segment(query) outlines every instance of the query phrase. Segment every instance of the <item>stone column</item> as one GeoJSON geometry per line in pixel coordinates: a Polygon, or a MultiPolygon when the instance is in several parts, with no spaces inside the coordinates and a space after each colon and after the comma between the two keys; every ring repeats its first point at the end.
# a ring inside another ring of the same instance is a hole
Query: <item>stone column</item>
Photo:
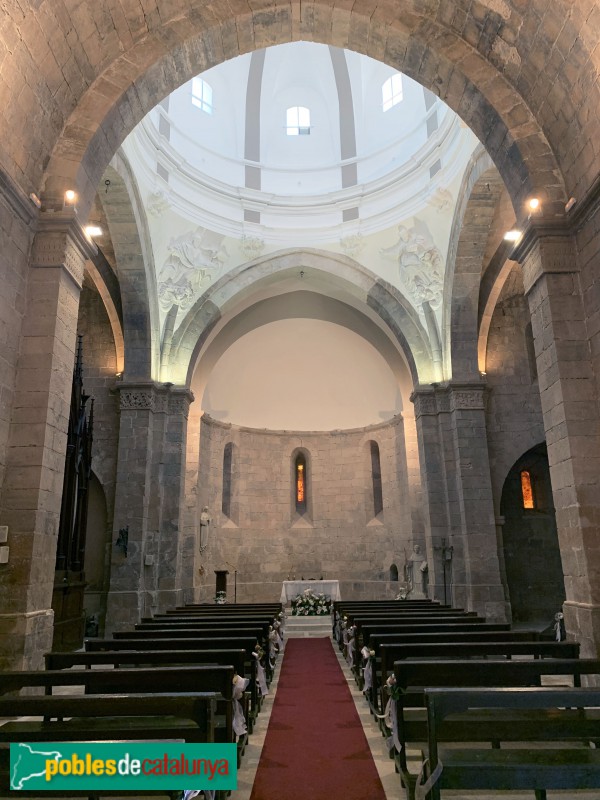
{"type": "Polygon", "coordinates": [[[413,393],[419,438],[420,457],[425,498],[426,538],[431,585],[435,598],[443,598],[442,539],[452,549],[452,563],[447,569],[447,579],[451,584],[448,594],[454,604],[477,611],[492,621],[504,621],[509,614],[500,574],[484,414],[484,385],[480,383],[451,383],[419,388],[413,393]]]}
{"type": "Polygon", "coordinates": [[[106,632],[126,628],[148,615],[180,602],[184,578],[181,572],[193,569],[193,560],[184,558],[180,547],[185,467],[185,445],[188,410],[192,395],[185,388],[149,382],[122,383],[118,388],[120,395],[120,427],[110,587],[108,598],[106,632]],[[120,529],[128,528],[127,554],[116,544],[120,529]]]}
{"type": "Polygon", "coordinates": [[[522,264],[526,294],[530,309],[541,400],[566,592],[564,611],[568,637],[582,642],[582,656],[597,657],[600,651],[600,417],[595,387],[589,336],[574,242],[567,232],[557,227],[537,222],[531,224],[513,256],[522,264]]]}
{"type": "Polygon", "coordinates": [[[60,513],[79,300],[86,258],[92,254],[92,247],[72,212],[41,213],[37,232],[33,244],[8,445],[6,475],[1,498],[2,521],[9,529],[10,558],[8,565],[0,567],[0,584],[2,596],[0,623],[0,663],[2,667],[29,669],[42,667],[42,654],[51,649],[53,621],[52,603],[57,537],[60,513]]]}

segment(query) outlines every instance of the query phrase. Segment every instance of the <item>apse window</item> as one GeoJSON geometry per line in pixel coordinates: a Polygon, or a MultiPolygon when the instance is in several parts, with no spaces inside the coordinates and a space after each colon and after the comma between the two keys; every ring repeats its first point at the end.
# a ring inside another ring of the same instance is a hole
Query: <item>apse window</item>
{"type": "Polygon", "coordinates": [[[307,479],[306,458],[300,453],[295,460],[295,507],[298,514],[305,514],[307,509],[307,479]]]}
{"type": "Polygon", "coordinates": [[[192,104],[208,114],[213,114],[213,91],[211,86],[201,78],[197,77],[192,80],[192,104]]]}
{"type": "Polygon", "coordinates": [[[382,86],[382,107],[384,112],[389,110],[403,100],[403,96],[402,77],[400,73],[396,73],[386,80],[382,86]]]}
{"type": "Polygon", "coordinates": [[[287,109],[286,116],[286,132],[288,136],[310,135],[310,110],[305,107],[292,107],[287,109]]]}
{"type": "Polygon", "coordinates": [[[521,480],[521,485],[523,504],[523,509],[535,509],[535,501],[533,491],[533,487],[530,472],[525,470],[520,472],[521,480]]]}

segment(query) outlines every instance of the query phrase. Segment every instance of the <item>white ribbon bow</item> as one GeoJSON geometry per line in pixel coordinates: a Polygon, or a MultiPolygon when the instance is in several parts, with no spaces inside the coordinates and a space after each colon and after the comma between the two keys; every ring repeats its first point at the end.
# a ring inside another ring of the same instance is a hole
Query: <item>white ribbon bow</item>
{"type": "Polygon", "coordinates": [[[234,680],[233,699],[233,709],[234,713],[233,720],[233,729],[236,735],[240,736],[247,733],[247,726],[240,700],[249,683],[249,679],[235,676],[234,680]]]}
{"type": "Polygon", "coordinates": [[[370,650],[366,646],[362,648],[361,653],[362,657],[366,660],[366,664],[363,671],[363,681],[364,679],[363,693],[365,693],[372,688],[372,665],[370,657],[370,650]]]}
{"type": "Polygon", "coordinates": [[[383,719],[385,722],[387,727],[391,729],[392,735],[385,741],[390,751],[394,746],[399,754],[402,749],[402,745],[399,739],[398,732],[398,723],[396,702],[390,696],[382,715],[374,715],[379,719],[383,719]]]}
{"type": "Polygon", "coordinates": [[[422,764],[421,768],[415,787],[415,800],[425,800],[433,785],[438,781],[443,769],[443,765],[441,761],[439,761],[430,777],[423,783],[423,779],[426,765],[430,762],[427,758],[422,764]]]}
{"type": "Polygon", "coordinates": [[[257,682],[260,688],[261,694],[264,698],[269,692],[267,684],[265,671],[260,661],[259,656],[256,652],[251,653],[256,660],[257,682]]]}

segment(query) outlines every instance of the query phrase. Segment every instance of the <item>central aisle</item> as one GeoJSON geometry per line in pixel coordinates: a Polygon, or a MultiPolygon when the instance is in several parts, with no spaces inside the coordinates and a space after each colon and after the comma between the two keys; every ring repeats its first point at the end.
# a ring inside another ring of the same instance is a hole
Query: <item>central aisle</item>
{"type": "Polygon", "coordinates": [[[385,795],[348,687],[335,655],[330,638],[288,639],[270,721],[250,800],[308,800],[385,800],[385,795]]]}

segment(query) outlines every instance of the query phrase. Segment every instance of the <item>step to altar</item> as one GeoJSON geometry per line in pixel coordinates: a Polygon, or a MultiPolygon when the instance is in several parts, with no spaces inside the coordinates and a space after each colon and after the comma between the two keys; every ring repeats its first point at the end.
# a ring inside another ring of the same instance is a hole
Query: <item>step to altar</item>
{"type": "Polygon", "coordinates": [[[286,621],[285,632],[286,638],[301,638],[312,637],[319,638],[331,636],[332,628],[332,623],[330,615],[316,616],[293,616],[289,612],[286,617],[286,621]]]}

